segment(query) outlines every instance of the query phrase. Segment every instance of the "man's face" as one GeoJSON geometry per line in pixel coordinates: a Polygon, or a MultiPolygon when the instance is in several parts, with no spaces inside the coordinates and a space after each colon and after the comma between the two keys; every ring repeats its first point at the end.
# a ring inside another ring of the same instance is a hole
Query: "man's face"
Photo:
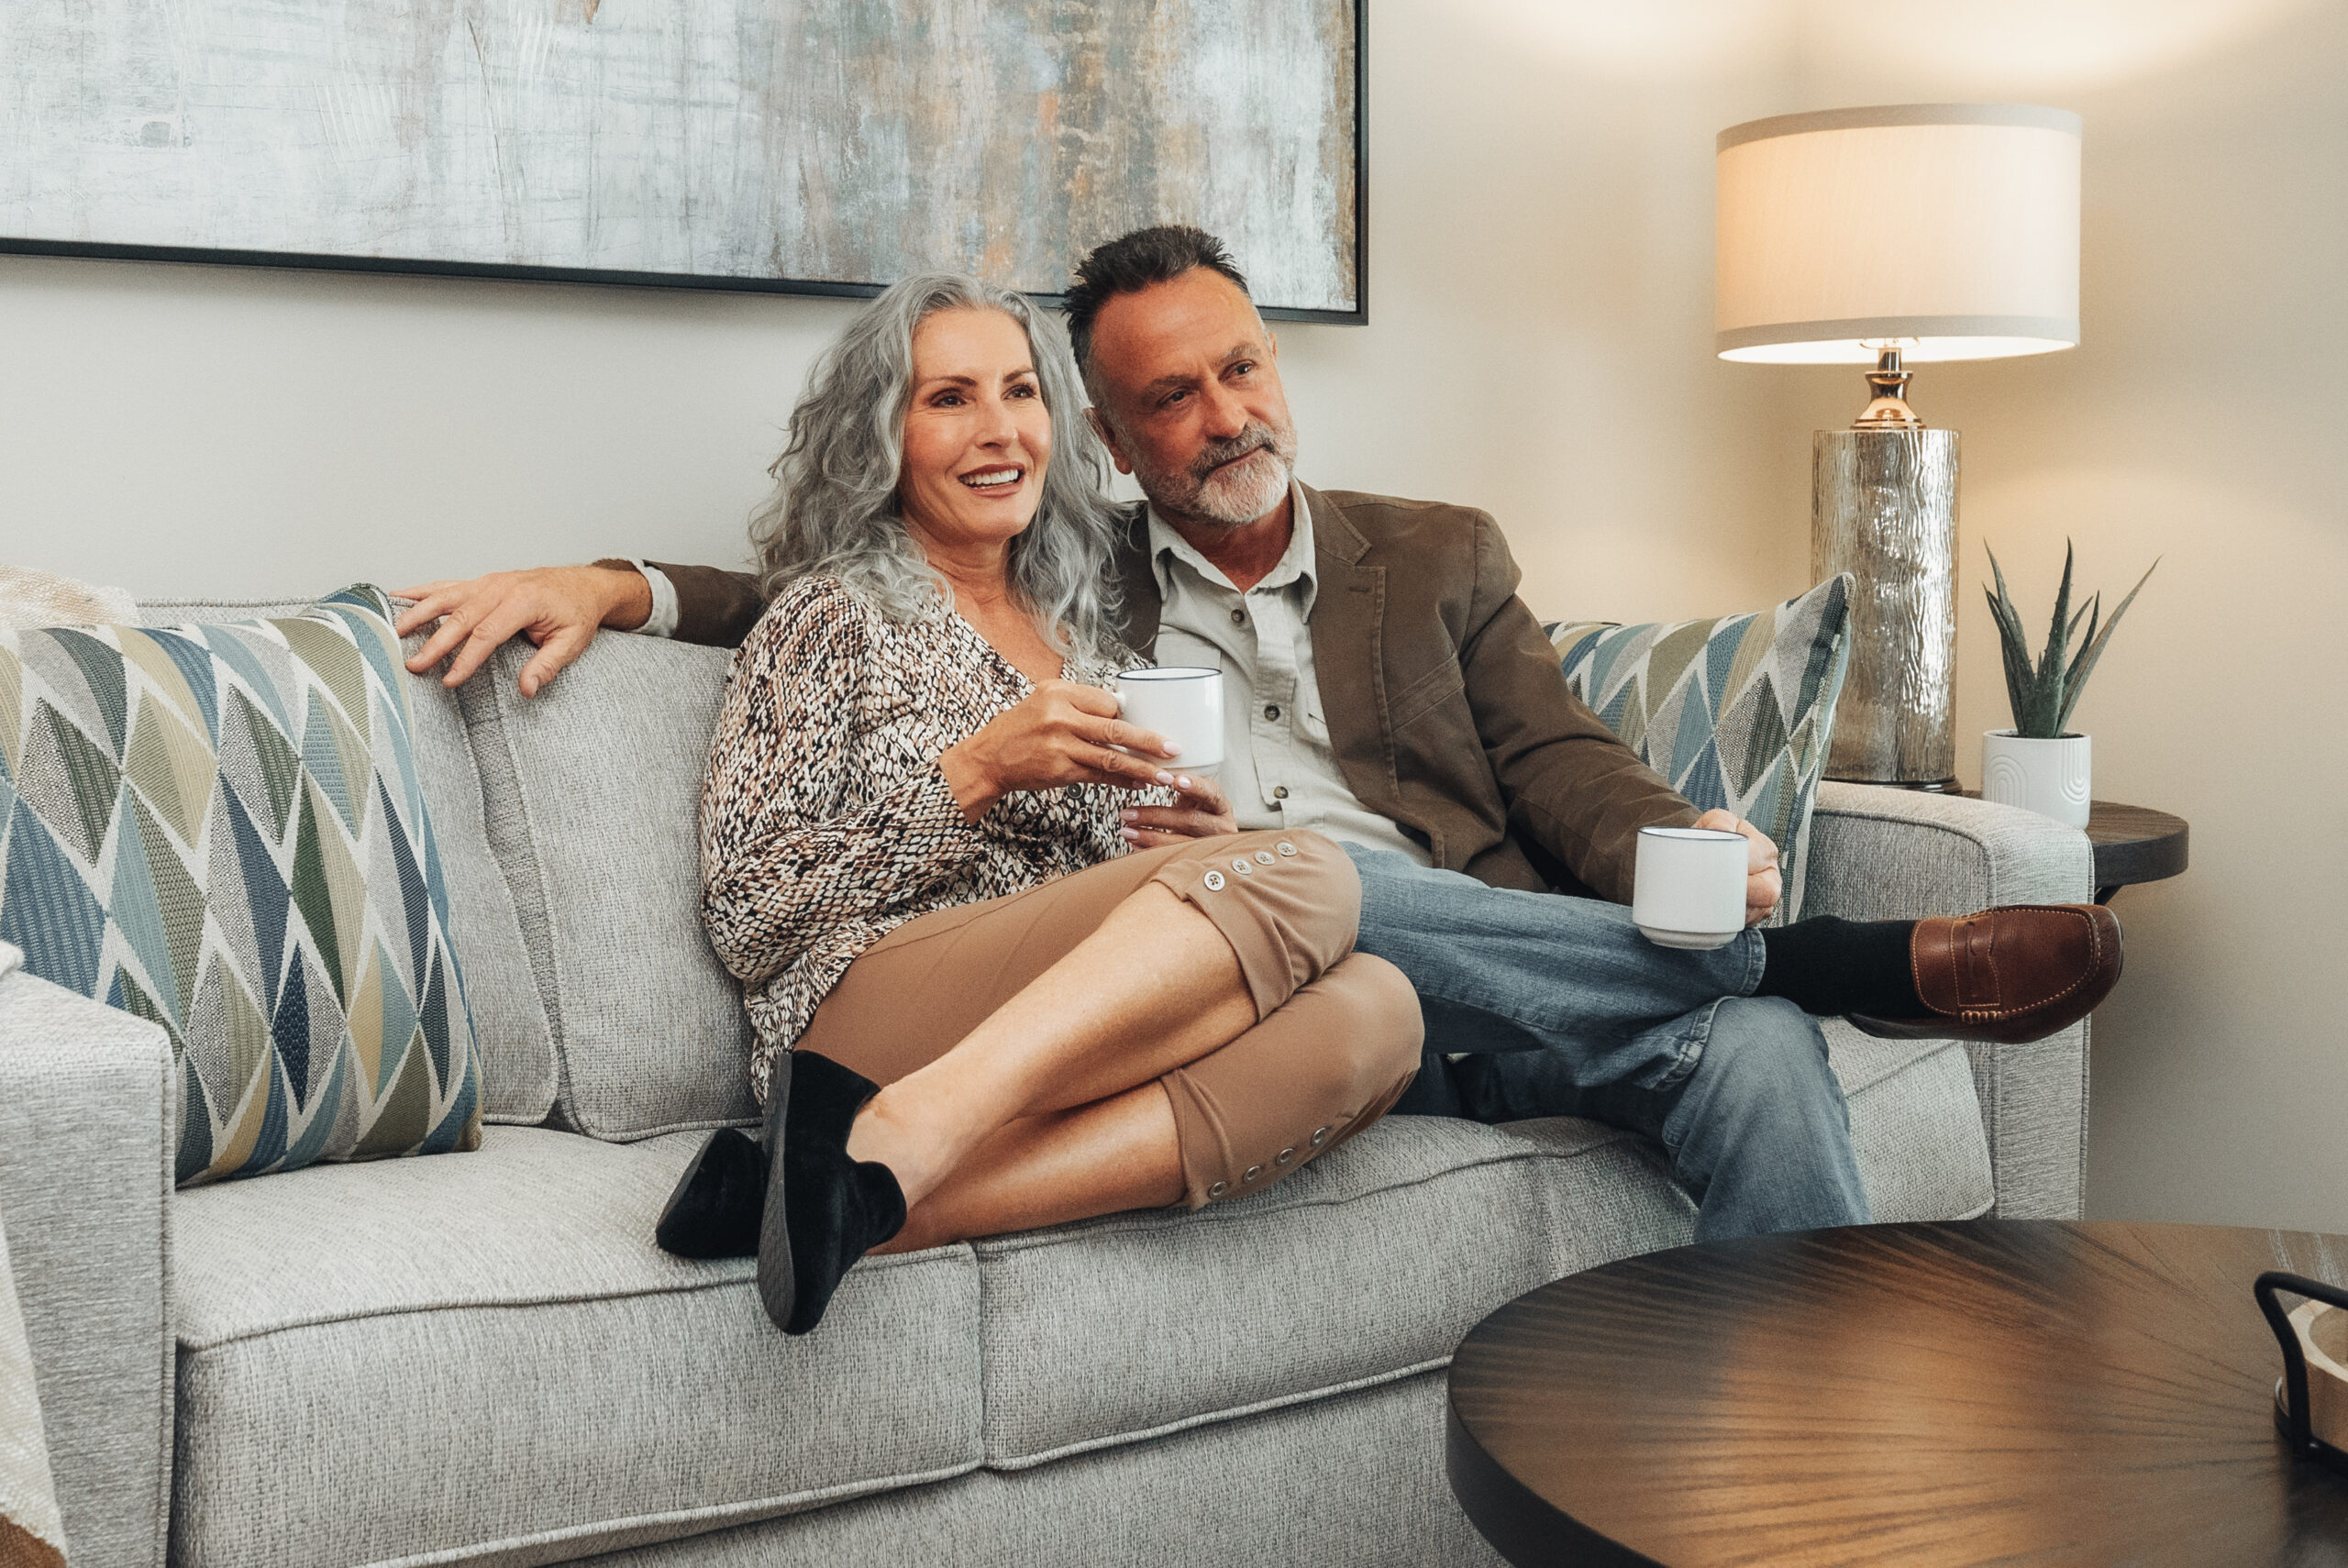
{"type": "Polygon", "coordinates": [[[1122,471],[1132,473],[1160,513],[1234,528],[1255,521],[1275,509],[1288,494],[1297,441],[1276,367],[1277,346],[1243,291],[1218,274],[1199,267],[1169,282],[1111,299],[1095,317],[1091,353],[1102,407],[1093,412],[1094,424],[1122,471]]]}

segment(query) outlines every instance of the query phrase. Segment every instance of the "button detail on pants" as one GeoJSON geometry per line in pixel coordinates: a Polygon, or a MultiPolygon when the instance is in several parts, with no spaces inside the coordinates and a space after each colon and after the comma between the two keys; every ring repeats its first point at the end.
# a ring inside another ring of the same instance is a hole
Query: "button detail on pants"
{"type": "Polygon", "coordinates": [[[1300,853],[1295,845],[1288,841],[1279,841],[1276,846],[1279,854],[1283,856],[1294,857],[1300,853]]]}
{"type": "Polygon", "coordinates": [[[1325,1126],[1315,1131],[1312,1134],[1311,1139],[1312,1146],[1318,1147],[1324,1143],[1330,1131],[1329,1127],[1325,1126]]]}
{"type": "Polygon", "coordinates": [[[1231,864],[1233,870],[1242,875],[1247,875],[1252,874],[1253,867],[1251,863],[1244,856],[1235,857],[1231,864]]]}
{"type": "Polygon", "coordinates": [[[1258,850],[1254,857],[1258,864],[1268,867],[1272,866],[1276,863],[1274,855],[1269,851],[1258,850]]]}
{"type": "Polygon", "coordinates": [[[1208,1191],[1209,1198],[1215,1198],[1224,1196],[1227,1190],[1227,1183],[1224,1181],[1217,1181],[1212,1185],[1208,1191]]]}
{"type": "Polygon", "coordinates": [[[1226,886],[1226,880],[1220,871],[1208,870],[1202,879],[1205,887],[1210,890],[1221,890],[1226,886]]]}
{"type": "Polygon", "coordinates": [[[1275,1165],[1284,1167],[1292,1162],[1296,1153],[1294,1147],[1290,1146],[1280,1151],[1276,1157],[1275,1165]]]}

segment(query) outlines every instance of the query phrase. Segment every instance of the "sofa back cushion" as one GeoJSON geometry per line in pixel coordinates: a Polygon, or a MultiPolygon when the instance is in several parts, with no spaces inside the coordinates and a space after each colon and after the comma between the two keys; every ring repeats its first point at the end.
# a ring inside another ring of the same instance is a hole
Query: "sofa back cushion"
{"type": "Polygon", "coordinates": [[[1624,742],[1698,809],[1726,807],[1763,829],[1779,847],[1784,892],[1775,923],[1800,918],[1811,816],[1847,662],[1850,578],[1844,573],[1768,610],[1712,619],[1664,624],[1568,623],[1547,628],[1566,681],[1624,742]]]}
{"type": "Polygon", "coordinates": [[[464,973],[452,944],[441,853],[415,769],[405,675],[382,591],[353,587],[287,618],[142,628],[110,624],[0,632],[0,934],[22,945],[34,973],[160,1024],[173,1042],[183,1107],[176,1166],[182,1183],[294,1169],[318,1161],[471,1149],[481,1141],[481,1077],[464,973]]]}
{"type": "MultiPolygon", "coordinates": [[[[461,961],[481,1062],[482,1118],[488,1122],[536,1124],[544,1121],[556,1102],[557,1062],[548,1021],[533,977],[510,891],[485,837],[481,788],[457,695],[432,678],[403,675],[411,725],[410,737],[415,780],[434,827],[447,894],[448,925],[461,961]]],[[[299,615],[307,601],[157,599],[140,604],[140,618],[151,624],[218,623],[299,615]]],[[[422,645],[422,636],[408,639],[403,653],[411,654],[422,645]]]]}
{"type": "Polygon", "coordinates": [[[561,1115],[568,1124],[596,1137],[623,1142],[669,1132],[756,1121],[748,1082],[750,1038],[738,985],[713,953],[702,924],[698,823],[702,776],[732,655],[657,638],[603,635],[534,699],[519,695],[517,672],[534,649],[511,644],[463,690],[487,802],[489,838],[513,889],[562,1061],[561,1115]]]}

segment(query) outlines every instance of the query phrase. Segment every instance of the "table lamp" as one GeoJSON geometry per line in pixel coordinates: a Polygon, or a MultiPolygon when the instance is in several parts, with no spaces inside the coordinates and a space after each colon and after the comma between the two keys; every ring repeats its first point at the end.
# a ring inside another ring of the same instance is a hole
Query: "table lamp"
{"type": "Polygon", "coordinates": [[[1954,788],[1955,543],[1958,471],[1956,432],[1925,427],[1905,399],[1912,363],[2039,354],[2077,343],[2080,116],[2054,108],[2001,105],[1928,105],[1834,110],[1756,119],[1720,133],[1717,154],[1716,347],[1721,359],[1767,363],[1869,365],[1870,400],[1851,428],[1813,436],[1812,578],[1854,574],[1849,673],[1835,715],[1827,778],[1928,789],[1954,788]]]}

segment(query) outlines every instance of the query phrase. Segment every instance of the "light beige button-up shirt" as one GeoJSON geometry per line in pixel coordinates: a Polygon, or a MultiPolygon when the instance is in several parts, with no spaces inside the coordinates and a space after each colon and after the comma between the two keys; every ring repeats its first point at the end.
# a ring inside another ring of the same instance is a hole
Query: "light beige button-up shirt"
{"type": "Polygon", "coordinates": [[[1150,509],[1147,521],[1152,569],[1163,602],[1155,652],[1157,664],[1219,668],[1224,676],[1225,761],[1214,772],[1231,797],[1241,831],[1312,829],[1333,838],[1402,853],[1425,865],[1431,857],[1390,819],[1365,807],[1346,784],[1331,746],[1317,681],[1308,624],[1317,591],[1312,524],[1301,485],[1291,480],[1293,531],[1290,546],[1269,574],[1244,592],[1150,509]]]}

